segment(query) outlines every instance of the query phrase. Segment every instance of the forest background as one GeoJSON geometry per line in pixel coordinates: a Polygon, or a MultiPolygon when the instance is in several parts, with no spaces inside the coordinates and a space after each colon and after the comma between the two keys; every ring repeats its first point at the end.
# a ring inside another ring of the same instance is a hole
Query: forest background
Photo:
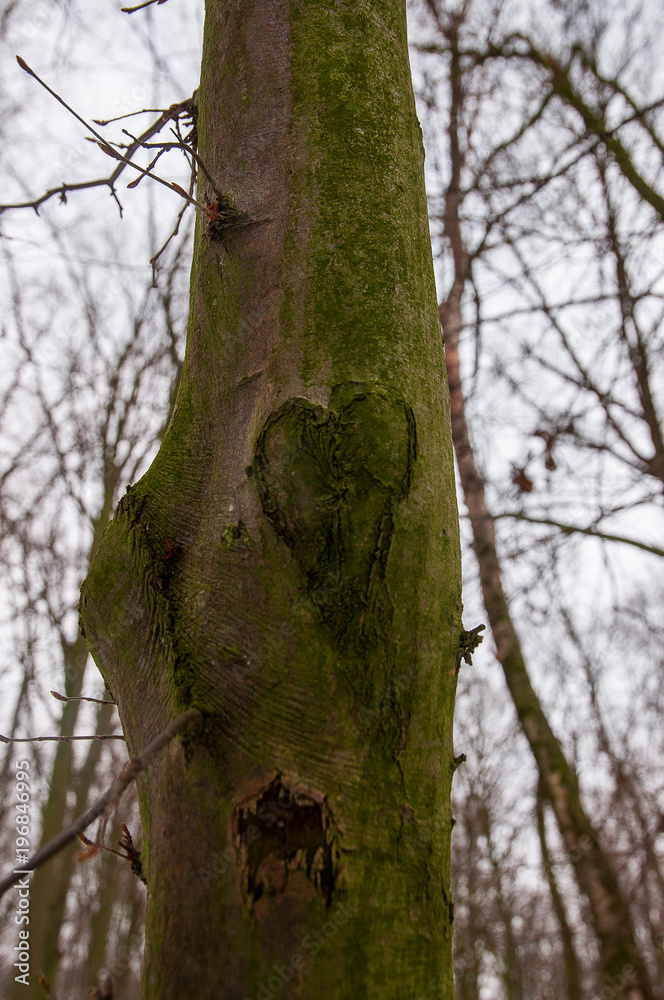
{"type": "MultiPolygon", "coordinates": [[[[464,541],[465,625],[490,624],[485,642],[460,669],[455,743],[460,763],[454,782],[455,968],[458,1000],[618,998],[626,984],[602,978],[593,921],[520,723],[510,678],[500,664],[501,615],[486,610],[486,525],[494,527],[500,576],[524,661],[545,716],[579,780],[584,806],[614,864],[657,997],[664,982],[664,864],[662,568],[664,254],[662,12],[655,3],[470,0],[458,4],[419,0],[410,5],[413,70],[426,149],[431,231],[453,398],[464,541]]],[[[113,706],[53,699],[52,695],[104,697],[102,683],[77,632],[78,588],[116,502],[149,463],[167,424],[183,360],[192,209],[162,253],[183,204],[146,179],[130,191],[118,186],[123,215],[105,187],[74,191],[39,208],[0,214],[1,336],[0,396],[1,732],[9,737],[120,732],[113,706]]],[[[50,188],[109,175],[114,164],[85,137],[82,127],[15,64],[19,54],[88,121],[170,106],[191,97],[197,83],[203,6],[175,0],[126,15],[115,0],[4,2],[0,6],[0,203],[29,202],[50,188]]],[[[134,997],[140,961],[144,889],[127,864],[109,854],[78,862],[72,847],[45,874],[49,896],[34,929],[50,984],[61,995],[76,999],[112,977],[115,1000],[134,997]]],[[[32,819],[46,839],[77,815],[118,769],[124,753],[120,740],[8,747],[1,764],[0,854],[9,858],[15,837],[13,761],[30,760],[32,819]]],[[[12,982],[13,911],[7,899],[0,913],[3,982],[12,982]]],[[[189,174],[180,150],[161,159],[160,174],[187,187],[189,174]]],[[[119,840],[121,820],[141,842],[136,805],[125,801],[107,842],[119,840]]],[[[98,128],[136,134],[157,118],[159,110],[98,128]]]]}

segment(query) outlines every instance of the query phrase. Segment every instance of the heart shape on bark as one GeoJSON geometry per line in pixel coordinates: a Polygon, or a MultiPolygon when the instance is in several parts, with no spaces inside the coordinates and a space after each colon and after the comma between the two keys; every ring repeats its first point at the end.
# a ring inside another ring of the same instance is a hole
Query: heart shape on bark
{"type": "Polygon", "coordinates": [[[409,491],[416,446],[414,417],[411,408],[395,394],[356,383],[344,383],[333,388],[328,409],[301,398],[291,398],[267,419],[257,441],[253,466],[262,508],[280,538],[284,541],[305,576],[308,595],[320,618],[330,626],[339,641],[365,647],[384,635],[392,619],[392,608],[385,582],[385,570],[394,528],[395,509],[409,491]]]}

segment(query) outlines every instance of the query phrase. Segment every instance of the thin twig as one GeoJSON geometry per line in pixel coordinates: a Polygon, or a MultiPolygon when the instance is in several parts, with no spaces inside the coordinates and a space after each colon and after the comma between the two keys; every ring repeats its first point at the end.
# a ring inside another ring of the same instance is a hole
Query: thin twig
{"type": "Polygon", "coordinates": [[[81,861],[93,856],[101,850],[127,860],[127,855],[103,844],[96,843],[85,836],[85,834],[80,833],[77,838],[84,846],[85,850],[79,853],[77,857],[81,861]],[[90,853],[86,853],[89,849],[90,853]]]}
{"type": "Polygon", "coordinates": [[[664,549],[658,546],[649,544],[633,538],[603,531],[591,525],[586,527],[578,525],[568,524],[554,519],[541,516],[531,516],[519,511],[510,512],[505,511],[490,515],[494,519],[507,518],[520,520],[530,523],[553,527],[557,529],[566,535],[580,534],[606,541],[630,545],[660,557],[664,557],[664,549]]]}
{"type": "Polygon", "coordinates": [[[151,259],[150,262],[152,269],[152,287],[157,287],[157,270],[156,266],[159,259],[165,251],[173,238],[178,234],[183,217],[189,205],[185,203],[180,210],[177,216],[175,225],[172,231],[162,246],[151,259]]]}
{"type": "Polygon", "coordinates": [[[86,846],[77,854],[77,860],[86,860],[97,855],[100,850],[115,855],[125,861],[129,861],[132,872],[145,884],[147,884],[142,868],[141,853],[136,849],[130,832],[126,824],[121,822],[122,838],[116,843],[123,848],[124,853],[102,843],[92,841],[81,832],[78,836],[79,841],[86,846]]]}
{"type": "Polygon", "coordinates": [[[145,1],[133,7],[125,7],[121,8],[121,12],[132,13],[145,8],[155,3],[162,4],[166,2],[166,0],[143,0],[145,1]]]}
{"type": "MultiPolygon", "coordinates": [[[[174,237],[178,234],[183,217],[188,207],[188,203],[186,201],[178,213],[174,227],[167,239],[150,261],[152,269],[152,287],[157,287],[157,264],[159,259],[165,251],[174,237]]],[[[197,178],[196,160],[192,159],[190,174],[189,193],[192,194],[196,186],[197,178]]],[[[176,120],[176,128],[179,123],[176,120]]]]}
{"type": "Polygon", "coordinates": [[[110,739],[121,740],[125,740],[124,736],[117,734],[103,734],[80,736],[47,736],[27,738],[8,738],[0,733],[0,742],[6,744],[17,743],[40,742],[52,741],[59,742],[67,742],[91,740],[106,740],[110,739]]]}
{"type": "Polygon", "coordinates": [[[61,702],[70,702],[83,701],[103,705],[115,705],[116,703],[111,700],[106,700],[83,696],[65,696],[58,692],[51,690],[50,693],[56,699],[61,702]]]}
{"type": "Polygon", "coordinates": [[[95,130],[91,127],[87,121],[83,118],[56,92],[43,80],[36,74],[21,56],[16,55],[16,60],[19,65],[27,74],[31,76],[89,131],[101,143],[104,148],[107,145],[106,140],[95,130]]]}
{"type": "Polygon", "coordinates": [[[167,180],[134,162],[130,157],[141,147],[142,142],[158,132],[166,122],[184,113],[191,113],[192,100],[173,105],[162,113],[159,119],[140,137],[141,141],[137,142],[127,150],[129,155],[124,155],[111,147],[106,139],[87,122],[35,73],[19,55],[15,57],[20,67],[31,76],[87,129],[93,135],[101,150],[120,162],[109,177],[71,184],[64,183],[57,188],[50,189],[39,198],[26,202],[0,205],[0,213],[13,208],[32,208],[38,213],[40,205],[57,194],[65,201],[67,192],[100,186],[108,186],[122,213],[122,208],[115,192],[115,182],[125,167],[129,166],[138,171],[141,176],[147,176],[173,191],[205,212],[206,208],[193,197],[186,194],[181,186],[167,180]]]}
{"type": "Polygon", "coordinates": [[[109,119],[92,119],[94,123],[102,127],[112,123],[142,114],[151,113],[163,114],[163,108],[147,108],[136,111],[122,114],[109,119]]]}
{"type": "Polygon", "coordinates": [[[103,814],[108,815],[113,811],[125,790],[145,768],[149,763],[180,731],[192,723],[202,721],[201,713],[196,709],[189,709],[176,717],[142,752],[128,761],[109,789],[83,814],[29,859],[20,870],[13,872],[0,881],[0,897],[20,880],[23,875],[33,872],[79,836],[95,819],[103,814]]]}
{"type": "MultiPolygon", "coordinates": [[[[139,145],[143,148],[147,149],[156,148],[160,150],[160,154],[173,149],[179,149],[192,158],[204,174],[211,186],[213,192],[217,197],[221,197],[221,193],[217,188],[211,175],[200,156],[195,148],[184,140],[181,135],[175,133],[177,141],[173,142],[157,143],[149,143],[144,141],[143,137],[136,137],[126,129],[122,128],[123,133],[131,139],[133,144],[130,148],[134,149],[139,145]]],[[[131,186],[135,186],[142,178],[138,178],[131,182],[131,186]]]]}

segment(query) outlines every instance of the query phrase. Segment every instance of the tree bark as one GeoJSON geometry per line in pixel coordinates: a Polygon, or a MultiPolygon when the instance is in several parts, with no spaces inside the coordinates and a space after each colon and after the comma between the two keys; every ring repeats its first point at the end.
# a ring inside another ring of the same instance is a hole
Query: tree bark
{"type": "Polygon", "coordinates": [[[199,196],[214,208],[196,229],[187,356],[173,419],[151,470],[123,497],[82,590],[81,621],[92,652],[115,696],[130,750],[135,753],[178,712],[195,706],[206,719],[201,731],[174,742],[139,783],[148,883],[142,998],[232,998],[453,997],[449,857],[453,695],[461,624],[458,534],[446,385],[437,318],[423,176],[423,151],[410,82],[404,0],[208,0],[199,102],[200,154],[215,185],[203,180],[199,196]]]}
{"type": "Polygon", "coordinates": [[[445,340],[445,358],[449,383],[453,441],[463,494],[468,511],[478,563],[483,600],[500,664],[521,725],[535,759],[543,793],[551,805],[580,889],[589,899],[593,930],[597,937],[603,978],[616,996],[628,1000],[654,1000],[654,993],[637,943],[631,916],[609,855],[602,849],[599,837],[582,804],[577,777],[551,727],[530,678],[504,590],[494,524],[485,497],[484,484],[476,463],[466,418],[459,357],[459,341],[463,323],[462,304],[470,263],[461,228],[460,211],[463,154],[458,133],[464,97],[456,24],[449,33],[451,54],[450,80],[451,98],[449,134],[451,175],[445,201],[444,229],[454,259],[453,283],[446,299],[439,307],[439,317],[445,340]]]}

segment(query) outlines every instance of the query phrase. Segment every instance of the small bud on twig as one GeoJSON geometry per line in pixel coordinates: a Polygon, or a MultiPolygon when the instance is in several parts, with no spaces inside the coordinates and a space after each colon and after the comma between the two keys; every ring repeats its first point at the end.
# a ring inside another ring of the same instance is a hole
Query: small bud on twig
{"type": "Polygon", "coordinates": [[[96,844],[92,842],[87,838],[79,834],[79,840],[86,845],[86,846],[76,853],[76,861],[82,861],[91,858],[97,855],[101,849],[101,845],[96,844]]]}
{"type": "Polygon", "coordinates": [[[122,157],[114,150],[109,146],[100,142],[97,142],[98,147],[107,155],[115,159],[122,159],[122,157]]]}

